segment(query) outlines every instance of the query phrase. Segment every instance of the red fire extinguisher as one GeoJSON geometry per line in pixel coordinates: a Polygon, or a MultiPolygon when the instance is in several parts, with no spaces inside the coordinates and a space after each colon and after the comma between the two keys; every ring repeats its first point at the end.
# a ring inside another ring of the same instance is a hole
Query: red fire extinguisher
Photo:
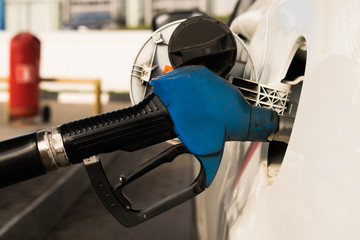
{"type": "Polygon", "coordinates": [[[40,52],[40,40],[28,32],[16,34],[11,40],[10,45],[10,52],[9,91],[9,103],[10,117],[31,117],[37,115],[39,110],[39,85],[40,79],[39,74],[40,52]]]}

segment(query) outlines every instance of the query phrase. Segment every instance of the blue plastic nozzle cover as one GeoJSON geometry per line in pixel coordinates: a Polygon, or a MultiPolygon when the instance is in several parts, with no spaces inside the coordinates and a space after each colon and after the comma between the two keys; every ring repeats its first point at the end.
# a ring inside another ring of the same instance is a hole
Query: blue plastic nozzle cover
{"type": "Polygon", "coordinates": [[[150,85],[153,86],[153,91],[161,100],[166,107],[173,121],[175,133],[188,149],[193,154],[202,162],[206,173],[207,187],[211,184],[219,167],[223,152],[225,141],[267,141],[269,136],[278,130],[278,117],[277,113],[271,110],[250,105],[236,88],[221,77],[212,72],[203,66],[186,66],[175,69],[152,80],[150,85]]]}

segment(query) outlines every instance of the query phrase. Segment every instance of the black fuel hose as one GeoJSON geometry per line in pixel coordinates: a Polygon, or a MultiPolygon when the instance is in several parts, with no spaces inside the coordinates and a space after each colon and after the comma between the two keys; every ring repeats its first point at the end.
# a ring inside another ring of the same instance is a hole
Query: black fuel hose
{"type": "Polygon", "coordinates": [[[66,123],[54,128],[42,131],[30,133],[22,136],[6,140],[0,142],[0,187],[4,187],[22,181],[45,174],[49,171],[54,170],[61,167],[79,163],[84,159],[97,154],[111,152],[118,150],[133,151],[165,141],[176,137],[173,128],[173,124],[169,114],[166,108],[155,94],[151,94],[140,103],[131,107],[78,120],[66,123]]]}
{"type": "Polygon", "coordinates": [[[4,187],[15,183],[46,174],[46,170],[41,160],[37,146],[36,132],[31,133],[0,142],[0,187],[4,187]]]}

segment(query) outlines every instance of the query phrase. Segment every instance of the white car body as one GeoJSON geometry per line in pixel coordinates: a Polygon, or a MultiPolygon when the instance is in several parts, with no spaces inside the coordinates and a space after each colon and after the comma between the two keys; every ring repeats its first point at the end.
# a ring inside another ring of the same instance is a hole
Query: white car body
{"type": "Polygon", "coordinates": [[[226,146],[222,162],[212,185],[203,193],[196,198],[196,219],[199,238],[205,240],[217,239],[266,240],[292,239],[360,239],[360,124],[360,1],[356,0],[280,0],[259,0],[244,13],[236,18],[231,25],[231,30],[248,38],[247,45],[257,72],[259,82],[266,84],[277,83],[284,79],[296,51],[300,48],[307,50],[306,65],[301,94],[292,133],[281,165],[268,166],[269,143],[228,142],[226,146]]]}

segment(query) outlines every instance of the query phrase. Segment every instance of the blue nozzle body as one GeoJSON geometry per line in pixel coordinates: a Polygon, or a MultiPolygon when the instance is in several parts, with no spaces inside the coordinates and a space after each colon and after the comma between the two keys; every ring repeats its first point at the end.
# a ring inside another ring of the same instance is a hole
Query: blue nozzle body
{"type": "Polygon", "coordinates": [[[279,119],[277,113],[271,110],[253,106],[249,104],[238,90],[224,79],[202,66],[185,66],[162,75],[152,80],[150,85],[154,87],[153,91],[161,100],[166,107],[173,121],[175,133],[188,149],[193,154],[201,161],[205,169],[208,187],[214,178],[220,163],[225,143],[225,141],[267,141],[269,136],[277,131],[279,119]]]}

